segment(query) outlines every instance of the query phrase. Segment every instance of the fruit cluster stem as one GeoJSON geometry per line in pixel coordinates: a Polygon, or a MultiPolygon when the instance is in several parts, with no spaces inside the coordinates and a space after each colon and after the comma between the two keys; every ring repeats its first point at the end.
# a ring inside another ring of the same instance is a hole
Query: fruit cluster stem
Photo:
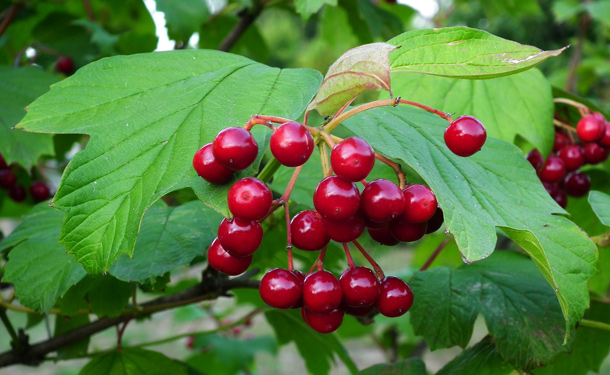
{"type": "Polygon", "coordinates": [[[451,238],[447,237],[441,242],[430,256],[426,261],[419,271],[423,271],[427,270],[447,244],[451,238]]]}
{"type": "Polygon", "coordinates": [[[284,207],[286,223],[287,237],[287,243],[286,247],[288,254],[288,271],[292,272],[293,270],[293,262],[292,239],[290,221],[289,205],[288,201],[284,201],[284,207]]]}
{"type": "Polygon", "coordinates": [[[397,176],[399,183],[399,185],[400,189],[404,189],[406,186],[408,182],[406,180],[406,176],[404,172],[403,172],[400,164],[396,163],[385,157],[377,153],[375,153],[375,158],[391,167],[395,172],[397,176]]]}
{"type": "MultiPolygon", "coordinates": [[[[565,130],[571,133],[575,133],[576,132],[576,128],[562,122],[562,121],[555,119],[553,119],[553,123],[555,126],[565,130]]],[[[573,134],[569,134],[570,136],[573,134]]]]}
{"type": "Polygon", "coordinates": [[[311,274],[315,270],[321,271],[323,268],[323,264],[327,248],[327,246],[325,246],[325,247],[321,249],[320,253],[314,262],[314,263],[310,269],[307,274],[311,274]]]}
{"type": "Polygon", "coordinates": [[[580,113],[580,115],[584,117],[585,116],[591,113],[588,107],[583,104],[570,99],[564,98],[555,98],[554,100],[553,98],[554,103],[559,103],[568,105],[577,108],[580,113]]]}
{"type": "Polygon", "coordinates": [[[377,277],[382,280],[386,277],[385,276],[381,268],[377,263],[368,253],[359,243],[359,242],[355,240],[351,242],[358,248],[358,249],[371,265],[377,277]]]}
{"type": "Polygon", "coordinates": [[[348,267],[352,268],[356,265],[355,264],[349,250],[348,245],[347,243],[344,243],[342,244],[345,252],[348,264],[348,267]]]}
{"type": "Polygon", "coordinates": [[[324,177],[328,177],[328,176],[332,175],[332,169],[330,165],[329,160],[328,150],[326,147],[326,143],[321,141],[318,145],[319,153],[320,153],[321,163],[322,168],[324,177]]]}

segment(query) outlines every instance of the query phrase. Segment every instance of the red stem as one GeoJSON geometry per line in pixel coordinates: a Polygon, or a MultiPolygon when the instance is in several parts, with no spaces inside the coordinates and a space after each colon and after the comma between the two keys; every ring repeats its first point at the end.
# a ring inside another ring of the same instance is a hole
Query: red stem
{"type": "Polygon", "coordinates": [[[447,244],[451,238],[447,237],[442,241],[426,261],[424,265],[420,268],[419,272],[427,270],[447,244]]]}
{"type": "Polygon", "coordinates": [[[288,252],[288,271],[293,271],[293,265],[292,238],[291,234],[290,217],[288,200],[284,202],[285,217],[286,221],[287,239],[287,244],[286,248],[288,252]]]}
{"type": "Polygon", "coordinates": [[[355,264],[351,255],[349,251],[347,243],[344,243],[342,244],[345,252],[348,264],[349,267],[351,268],[355,267],[355,264]]]}
{"type": "Polygon", "coordinates": [[[320,253],[314,262],[314,263],[310,269],[307,274],[309,275],[310,274],[317,268],[318,271],[321,271],[323,269],[323,265],[325,254],[327,249],[326,245],[320,252],[320,253]]]}
{"type": "Polygon", "coordinates": [[[9,10],[7,15],[5,17],[0,24],[0,36],[2,36],[5,31],[8,27],[15,16],[22,6],[23,1],[18,2],[20,3],[14,3],[9,10]]]}
{"type": "Polygon", "coordinates": [[[385,276],[381,268],[367,252],[358,242],[358,241],[355,240],[351,243],[353,243],[372,266],[374,271],[378,278],[382,279],[382,281],[385,277],[385,276]]]}
{"type": "Polygon", "coordinates": [[[453,121],[451,118],[451,114],[445,113],[443,112],[422,104],[420,103],[415,102],[402,99],[399,97],[396,99],[397,103],[398,103],[410,105],[423,109],[429,112],[437,115],[451,123],[453,121]]]}

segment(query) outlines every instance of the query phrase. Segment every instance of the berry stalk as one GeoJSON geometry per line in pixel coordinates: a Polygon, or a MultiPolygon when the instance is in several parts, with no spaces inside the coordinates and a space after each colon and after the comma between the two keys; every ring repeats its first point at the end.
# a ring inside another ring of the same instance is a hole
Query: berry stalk
{"type": "Polygon", "coordinates": [[[379,279],[383,280],[385,277],[385,275],[381,268],[377,263],[368,253],[359,243],[359,242],[355,240],[351,242],[358,248],[358,249],[371,265],[372,266],[375,273],[379,279]]]}

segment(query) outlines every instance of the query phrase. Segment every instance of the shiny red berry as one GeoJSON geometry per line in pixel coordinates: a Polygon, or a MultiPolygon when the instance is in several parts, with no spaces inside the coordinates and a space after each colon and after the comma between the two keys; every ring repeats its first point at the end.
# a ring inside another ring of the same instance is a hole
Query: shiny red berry
{"type": "Polygon", "coordinates": [[[249,131],[238,127],[230,127],[220,131],[214,140],[212,146],[213,155],[217,162],[230,169],[235,170],[242,170],[250,166],[256,158],[258,153],[258,146],[254,138],[249,131]]]}
{"type": "Polygon", "coordinates": [[[9,190],[9,196],[13,201],[17,202],[21,202],[25,201],[27,197],[27,193],[25,187],[19,184],[14,184],[9,190]]]}
{"type": "Polygon", "coordinates": [[[588,175],[582,172],[577,171],[569,173],[564,179],[563,182],[563,186],[566,193],[571,196],[576,197],[581,197],[585,195],[589,192],[591,185],[591,181],[588,175]]]}
{"type": "Polygon", "coordinates": [[[335,145],[331,152],[330,159],[332,168],[336,175],[350,181],[355,182],[366,178],[374,166],[375,160],[375,153],[373,149],[367,142],[360,138],[356,137],[350,137],[335,145]]]}
{"type": "Polygon", "coordinates": [[[302,292],[304,305],[310,311],[321,313],[328,313],[339,307],[342,299],[342,289],[341,284],[337,278],[331,273],[325,270],[321,270],[308,275],[305,279],[302,292]]]}
{"type": "Polygon", "coordinates": [[[435,212],[437,205],[437,201],[435,196],[431,189],[423,185],[417,184],[412,184],[403,189],[403,195],[405,199],[405,208],[400,219],[412,223],[424,223],[431,219],[435,212]]]}
{"type": "Polygon", "coordinates": [[[263,218],[269,211],[271,207],[273,199],[272,194],[268,186],[263,182],[255,178],[247,177],[238,181],[229,189],[227,197],[228,207],[233,216],[245,220],[258,220],[263,218]]]}
{"type": "Polygon", "coordinates": [[[322,216],[334,220],[343,220],[353,216],[359,210],[360,200],[360,194],[355,184],[340,177],[336,176],[330,176],[323,179],[316,188],[313,195],[313,202],[316,209],[322,216]]]}
{"type": "Polygon", "coordinates": [[[252,255],[258,248],[262,242],[263,234],[263,230],[259,223],[255,221],[244,220],[237,218],[227,219],[226,217],[220,224],[218,230],[218,239],[223,248],[231,255],[237,257],[246,257],[252,255]]]}
{"type": "Polygon", "coordinates": [[[391,276],[385,278],[381,283],[381,293],[375,305],[381,314],[388,317],[397,317],[403,315],[409,310],[413,303],[413,294],[409,285],[402,280],[391,276]]]}
{"type": "Polygon", "coordinates": [[[560,132],[555,132],[555,135],[553,147],[553,152],[557,152],[564,147],[571,144],[572,142],[570,138],[564,133],[560,132]]]}
{"type": "Polygon", "coordinates": [[[605,148],[610,148],[610,123],[606,121],[605,126],[605,130],[604,135],[601,139],[597,141],[598,145],[605,148]]]}
{"type": "Polygon", "coordinates": [[[50,190],[48,186],[43,182],[39,181],[35,181],[30,185],[29,190],[32,197],[35,202],[41,202],[50,198],[50,190]]]}
{"type": "Polygon", "coordinates": [[[372,270],[368,268],[360,266],[355,266],[349,268],[343,272],[339,279],[341,283],[343,292],[343,304],[350,307],[356,307],[369,306],[374,304],[379,296],[381,288],[378,278],[372,270]]]}
{"type": "Polygon", "coordinates": [[[602,116],[594,114],[590,114],[582,117],[579,121],[577,125],[577,133],[579,138],[584,142],[594,142],[600,140],[604,136],[605,130],[605,122],[602,116]]]}
{"type": "Polygon", "coordinates": [[[309,251],[315,251],[320,250],[329,243],[330,239],[324,228],[322,217],[318,212],[311,210],[306,210],[300,212],[294,216],[290,223],[292,244],[299,249],[309,251]]]}
{"type": "Polygon", "coordinates": [[[477,119],[471,116],[460,116],[447,127],[444,134],[444,139],[447,146],[453,153],[459,156],[466,157],[473,155],[481,149],[486,140],[486,130],[482,123],[477,119]]]}
{"type": "Polygon", "coordinates": [[[343,321],[344,315],[344,310],[339,308],[333,310],[327,313],[319,313],[313,312],[305,308],[304,307],[301,311],[303,319],[311,328],[318,332],[323,334],[330,333],[334,331],[340,327],[343,321]]]}
{"type": "Polygon", "coordinates": [[[56,61],[56,70],[66,75],[68,75],[72,73],[74,69],[74,64],[73,59],[67,56],[60,56],[56,61]]]}
{"type": "Polygon", "coordinates": [[[544,159],[540,152],[536,149],[532,149],[527,155],[526,158],[530,163],[535,170],[538,171],[540,170],[544,163],[544,159]]]}
{"type": "Polygon", "coordinates": [[[411,223],[403,220],[399,220],[391,223],[389,228],[393,236],[398,240],[404,242],[411,242],[416,241],[420,239],[425,235],[427,227],[427,223],[411,223]]]}
{"type": "Polygon", "coordinates": [[[566,173],[566,169],[565,164],[562,159],[553,156],[549,156],[547,160],[539,172],[539,176],[542,181],[549,182],[556,182],[561,181],[564,177],[566,173]]]}
{"type": "Polygon", "coordinates": [[[432,218],[428,221],[427,225],[426,234],[432,233],[437,231],[442,225],[444,221],[444,217],[442,209],[438,206],[432,218]]]}
{"type": "Polygon", "coordinates": [[[274,157],[283,165],[290,167],[296,167],[302,165],[308,160],[312,153],[315,145],[311,134],[302,124],[295,122],[288,122],[279,126],[272,135],[270,141],[270,149],[274,157]]]}
{"type": "Polygon", "coordinates": [[[277,268],[269,271],[265,274],[261,281],[259,292],[262,300],[270,306],[280,309],[289,309],[294,307],[299,301],[301,297],[302,285],[298,277],[293,273],[285,269],[277,268]]]}
{"type": "Polygon", "coordinates": [[[557,156],[563,160],[565,164],[567,171],[571,171],[575,170],[579,168],[584,164],[585,160],[584,156],[583,151],[580,146],[576,145],[567,145],[558,152],[557,156]]]}
{"type": "Polygon", "coordinates": [[[361,205],[367,218],[375,222],[386,222],[399,216],[403,213],[405,206],[405,199],[403,193],[399,187],[391,181],[384,179],[377,179],[368,183],[362,192],[361,199],[361,205]]]}
{"type": "Polygon", "coordinates": [[[323,219],[324,228],[328,236],[333,240],[342,243],[347,243],[358,239],[365,229],[364,219],[361,213],[357,213],[357,214],[349,218],[337,221],[324,218],[323,219]]]}
{"type": "Polygon", "coordinates": [[[17,179],[13,172],[8,169],[4,169],[0,170],[0,187],[7,189],[9,189],[15,185],[17,181],[17,179]]]}
{"type": "Polygon", "coordinates": [[[595,143],[587,143],[584,148],[584,155],[585,159],[588,164],[598,164],[604,161],[608,158],[610,150],[602,147],[595,143]]]}
{"type": "Polygon", "coordinates": [[[199,149],[195,154],[193,160],[193,166],[198,175],[207,181],[214,184],[223,184],[229,181],[234,176],[234,171],[217,162],[212,153],[212,143],[208,143],[199,149]]]}
{"type": "Polygon", "coordinates": [[[220,244],[217,237],[212,243],[208,251],[208,262],[211,267],[216,270],[233,276],[238,275],[246,271],[249,267],[252,261],[252,256],[244,257],[236,257],[229,254],[220,244]]]}
{"type": "Polygon", "coordinates": [[[375,241],[383,245],[390,246],[394,246],[401,242],[393,236],[391,231],[389,227],[386,228],[376,229],[367,228],[368,232],[371,238],[375,241]]]}

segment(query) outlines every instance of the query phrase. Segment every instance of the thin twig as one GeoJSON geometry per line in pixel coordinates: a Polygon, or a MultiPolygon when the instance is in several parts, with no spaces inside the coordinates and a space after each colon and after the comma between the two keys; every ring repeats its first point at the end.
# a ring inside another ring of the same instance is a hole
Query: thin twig
{"type": "Polygon", "coordinates": [[[447,237],[442,241],[426,261],[424,265],[420,268],[420,272],[423,271],[427,270],[447,244],[451,238],[447,237]]]}
{"type": "Polygon", "coordinates": [[[220,51],[229,52],[234,45],[253,23],[260,14],[263,8],[260,4],[254,7],[249,13],[247,9],[243,11],[239,14],[239,20],[235,27],[233,28],[221,43],[218,49],[220,51]]]}
{"type": "Polygon", "coordinates": [[[0,36],[2,36],[5,31],[8,27],[17,13],[19,11],[23,4],[23,0],[18,3],[14,3],[9,10],[7,14],[0,24],[0,36]]]}

